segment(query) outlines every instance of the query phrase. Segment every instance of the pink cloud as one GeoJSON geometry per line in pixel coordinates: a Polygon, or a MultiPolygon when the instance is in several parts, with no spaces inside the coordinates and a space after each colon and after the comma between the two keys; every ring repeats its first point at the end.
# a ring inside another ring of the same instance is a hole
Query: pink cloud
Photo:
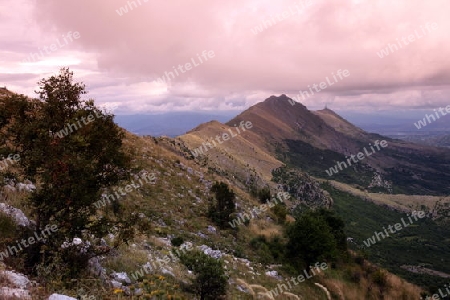
{"type": "MultiPolygon", "coordinates": [[[[140,0],[141,4],[121,16],[115,11],[129,2],[121,0],[103,2],[84,0],[73,2],[56,0],[22,1],[17,7],[19,16],[21,10],[28,11],[33,8],[30,18],[39,25],[39,31],[18,40],[17,33],[7,33],[18,20],[8,20],[0,36],[16,39],[10,46],[24,55],[9,55],[7,68],[12,69],[19,59],[46,42],[69,31],[80,31],[81,38],[69,48],[57,54],[82,58],[72,64],[76,73],[89,85],[88,80],[103,87],[90,91],[101,101],[109,101],[99,91],[115,90],[114,101],[123,101],[125,107],[132,109],[134,101],[142,109],[161,109],[161,101],[167,101],[166,109],[211,109],[218,107],[229,109],[228,105],[221,103],[228,97],[241,97],[248,106],[271,95],[283,93],[293,96],[339,69],[349,69],[351,76],[328,88],[315,97],[307,100],[304,104],[314,108],[328,101],[337,106],[419,107],[445,101],[448,97],[450,74],[448,30],[450,26],[445,0],[436,0],[430,3],[417,0],[386,1],[352,0],[335,1],[315,0],[299,14],[293,14],[258,34],[251,32],[255,27],[303,1],[281,1],[231,0],[224,3],[205,0],[182,1],[140,0]],[[157,86],[151,82],[181,64],[187,63],[204,50],[214,50],[215,58],[173,79],[168,86],[157,86]],[[439,24],[438,29],[382,59],[377,54],[380,50],[417,30],[428,22],[439,24]]],[[[53,65],[46,66],[28,66],[26,71],[40,76],[57,71],[53,65]]],[[[22,82],[23,88],[31,82],[22,82]]],[[[9,73],[4,69],[0,69],[0,73],[9,73]]]]}

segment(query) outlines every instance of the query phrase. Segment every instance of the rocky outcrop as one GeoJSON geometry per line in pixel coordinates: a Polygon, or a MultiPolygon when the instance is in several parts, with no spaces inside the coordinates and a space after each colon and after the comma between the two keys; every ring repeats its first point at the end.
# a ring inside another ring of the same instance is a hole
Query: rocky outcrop
{"type": "Polygon", "coordinates": [[[327,192],[321,189],[319,183],[307,174],[297,170],[287,168],[286,166],[273,170],[273,180],[279,184],[279,188],[290,193],[293,204],[292,210],[301,203],[309,207],[314,208],[324,207],[327,208],[331,207],[333,201],[327,192]]]}
{"type": "Polygon", "coordinates": [[[22,226],[28,227],[31,224],[29,220],[21,210],[13,207],[10,205],[4,203],[0,203],[0,211],[11,217],[15,222],[17,225],[22,226]]]}

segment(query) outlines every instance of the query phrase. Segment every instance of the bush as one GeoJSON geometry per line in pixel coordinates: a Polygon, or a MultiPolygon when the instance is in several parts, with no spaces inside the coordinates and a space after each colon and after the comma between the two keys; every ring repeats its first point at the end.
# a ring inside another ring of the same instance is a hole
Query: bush
{"type": "Polygon", "coordinates": [[[210,199],[208,214],[212,221],[218,225],[222,229],[230,227],[229,221],[232,221],[232,215],[235,211],[235,195],[233,191],[229,189],[228,184],[221,182],[216,182],[211,188],[211,192],[215,193],[215,197],[210,199]]]}
{"type": "Polygon", "coordinates": [[[255,250],[260,262],[263,264],[267,264],[275,262],[281,262],[284,257],[284,252],[285,246],[280,237],[275,235],[270,241],[264,235],[260,235],[250,241],[250,247],[255,250]]]}
{"type": "MultiPolygon", "coordinates": [[[[20,234],[19,229],[14,221],[11,217],[7,215],[0,211],[0,251],[8,252],[7,246],[13,246],[17,245],[16,239],[18,241],[20,234]]],[[[5,257],[4,260],[9,263],[15,264],[16,262],[11,261],[12,258],[9,254],[8,257],[5,257]]]]}
{"type": "Polygon", "coordinates": [[[172,246],[178,247],[182,245],[184,243],[184,239],[181,237],[176,237],[172,239],[171,238],[171,242],[172,246]]]}
{"type": "Polygon", "coordinates": [[[269,187],[264,187],[263,189],[258,192],[258,197],[260,202],[264,204],[268,202],[270,200],[271,196],[269,187]]]}
{"type": "Polygon", "coordinates": [[[289,240],[287,244],[287,259],[297,268],[306,267],[319,261],[326,259],[335,261],[346,248],[346,239],[343,230],[344,224],[339,218],[334,216],[330,211],[323,210],[316,211],[310,211],[299,216],[296,221],[287,228],[286,232],[289,240]]]}
{"type": "Polygon", "coordinates": [[[227,281],[222,261],[210,257],[202,252],[194,251],[195,252],[184,253],[180,255],[181,262],[191,271],[197,276],[193,283],[193,287],[200,299],[201,300],[214,300],[226,295],[227,281]]]}
{"type": "Polygon", "coordinates": [[[175,283],[174,279],[160,275],[154,274],[147,274],[141,282],[137,286],[143,290],[144,294],[144,299],[184,299],[181,294],[181,290],[179,285],[175,283]]]}

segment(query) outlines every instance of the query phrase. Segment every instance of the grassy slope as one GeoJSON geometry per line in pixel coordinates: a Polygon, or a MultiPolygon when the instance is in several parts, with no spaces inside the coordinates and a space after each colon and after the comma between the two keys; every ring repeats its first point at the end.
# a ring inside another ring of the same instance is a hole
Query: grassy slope
{"type": "MultiPolygon", "coordinates": [[[[179,198],[174,198],[168,203],[163,203],[152,197],[141,200],[138,205],[142,210],[147,209],[164,214],[170,206],[182,207],[184,209],[173,211],[171,226],[165,230],[169,234],[181,235],[187,240],[192,241],[196,244],[203,243],[222,250],[230,249],[229,253],[238,252],[254,262],[258,261],[257,255],[249,246],[249,242],[260,233],[269,236],[273,234],[281,234],[282,230],[279,226],[265,220],[252,220],[250,227],[242,226],[236,240],[227,231],[220,231],[220,235],[209,234],[205,229],[208,225],[213,225],[204,215],[206,211],[205,203],[199,207],[194,208],[189,200],[183,197],[179,198]],[[208,235],[208,240],[201,239],[195,233],[200,231],[208,235]],[[186,221],[182,226],[176,224],[181,220],[186,221]],[[195,209],[195,213],[187,214],[191,209],[195,209]]],[[[366,285],[370,285],[370,282],[363,282],[358,285],[350,282],[344,276],[345,269],[336,269],[318,280],[327,286],[336,286],[335,290],[336,294],[343,293],[347,299],[359,299],[360,292],[366,290],[366,285]]],[[[237,263],[226,258],[228,265],[234,265],[230,270],[232,280],[242,279],[249,284],[261,285],[269,289],[276,287],[279,281],[263,276],[256,276],[242,263],[237,263]]],[[[155,154],[155,149],[160,149],[149,139],[142,140],[133,136],[131,144],[138,145],[140,149],[148,149],[148,155],[161,162],[165,165],[170,164],[173,160],[180,159],[182,163],[197,169],[198,167],[192,162],[176,156],[169,151],[163,151],[155,154]]],[[[296,287],[292,292],[298,295],[302,295],[305,299],[325,299],[323,293],[308,282],[307,284],[296,287]]],[[[244,192],[233,187],[239,196],[238,202],[243,212],[258,204],[257,201],[244,192]]],[[[192,183],[179,177],[169,179],[161,176],[161,182],[168,180],[168,186],[175,190],[184,187],[188,188],[192,183]]],[[[418,295],[418,289],[400,281],[396,276],[391,275],[392,284],[398,284],[397,290],[418,295]]],[[[230,288],[230,299],[251,299],[238,291],[233,284],[230,288]]],[[[139,164],[149,169],[159,168],[152,160],[140,159],[139,164]]],[[[252,262],[252,268],[263,275],[266,269],[258,264],[252,262]]],[[[204,177],[225,180],[228,180],[206,172],[204,177]]],[[[161,197],[167,197],[168,190],[156,193],[161,197]]],[[[137,156],[143,158],[147,155],[139,154],[137,156]]],[[[205,195],[200,195],[202,199],[208,193],[204,190],[205,195]]],[[[358,268],[349,263],[350,268],[358,268]]],[[[397,299],[394,295],[389,299],[397,299]]],[[[168,165],[165,169],[172,169],[168,165]]],[[[164,145],[161,141],[158,145],[164,145]]],[[[172,170],[164,170],[172,173],[172,170]]],[[[391,292],[395,294],[395,288],[391,292]]]]}
{"type": "MultiPolygon", "coordinates": [[[[150,172],[156,172],[156,185],[147,185],[129,194],[119,201],[128,210],[144,214],[151,224],[150,228],[141,234],[128,246],[121,247],[116,256],[106,258],[102,263],[109,271],[126,271],[129,275],[138,269],[149,260],[149,256],[163,258],[171,248],[163,242],[160,238],[180,236],[197,246],[204,244],[227,253],[224,257],[227,270],[233,283],[229,285],[228,299],[251,299],[251,297],[238,290],[236,283],[240,278],[247,283],[271,289],[281,282],[266,275],[267,267],[258,263],[258,253],[249,247],[250,241],[259,234],[282,234],[282,228],[272,222],[266,220],[266,214],[258,220],[252,220],[249,227],[242,226],[237,236],[228,231],[219,231],[213,234],[207,230],[209,225],[215,225],[206,217],[207,201],[209,194],[208,187],[215,179],[229,182],[238,196],[237,202],[243,211],[258,205],[257,201],[228,180],[198,166],[194,161],[185,159],[180,155],[174,141],[169,139],[140,138],[128,133],[124,143],[128,151],[134,158],[132,167],[136,172],[144,169],[150,172]],[[242,256],[250,259],[249,263],[235,257],[242,256]],[[200,233],[206,236],[201,238],[200,233]]],[[[366,282],[358,284],[348,282],[344,275],[344,269],[335,269],[323,276],[314,279],[329,287],[333,294],[343,294],[347,300],[359,299],[360,291],[367,291],[366,282]]],[[[301,296],[305,299],[325,299],[325,295],[311,280],[295,287],[291,292],[301,296]]],[[[176,278],[166,277],[166,281],[173,285],[190,278],[185,268],[177,262],[170,262],[169,265],[176,278]]],[[[396,291],[403,291],[409,295],[418,295],[418,289],[401,284],[390,292],[391,296],[384,299],[396,299],[396,291]]],[[[100,294],[94,294],[103,299],[116,299],[109,289],[100,294]]],[[[64,291],[67,295],[76,296],[75,291],[64,291]]],[[[188,299],[192,299],[192,294],[181,292],[188,299]]],[[[351,263],[345,266],[355,268],[351,263]]],[[[282,276],[288,276],[280,269],[282,276]]],[[[128,182],[124,182],[118,186],[124,186],[128,182]]],[[[98,292],[94,288],[90,294],[98,292]]],[[[370,299],[379,299],[377,295],[370,299]]],[[[22,203],[16,199],[15,203],[22,203]]],[[[162,274],[159,270],[155,274],[162,274]]]]}

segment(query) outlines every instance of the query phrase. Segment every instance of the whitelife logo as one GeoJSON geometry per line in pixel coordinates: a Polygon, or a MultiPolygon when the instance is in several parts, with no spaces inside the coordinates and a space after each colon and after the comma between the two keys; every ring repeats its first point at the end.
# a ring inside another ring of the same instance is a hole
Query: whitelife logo
{"type": "Polygon", "coordinates": [[[27,240],[23,239],[20,242],[16,241],[17,245],[15,246],[8,246],[6,251],[0,252],[0,261],[3,261],[4,258],[8,258],[11,255],[17,254],[25,248],[29,247],[31,245],[36,244],[34,243],[47,239],[49,235],[50,236],[52,232],[54,233],[58,231],[57,225],[48,225],[40,232],[40,236],[37,232],[34,232],[34,237],[29,237],[27,240]],[[47,235],[44,234],[46,233],[47,235]],[[23,244],[23,249],[22,247],[23,244]]]}
{"type": "Polygon", "coordinates": [[[289,5],[288,10],[283,11],[283,12],[276,15],[276,19],[275,20],[274,15],[271,15],[269,20],[265,20],[257,26],[251,29],[252,33],[256,35],[284,20],[296,14],[302,14],[306,7],[311,6],[312,4],[312,0],[302,0],[297,4],[293,6],[295,7],[290,6],[289,5]]]}
{"type": "Polygon", "coordinates": [[[247,213],[241,213],[238,218],[233,219],[230,223],[229,221],[229,223],[232,228],[235,228],[244,224],[246,220],[250,220],[256,217],[260,214],[267,211],[269,209],[273,208],[276,204],[281,203],[290,198],[290,197],[289,193],[285,192],[278,192],[277,197],[273,196],[272,201],[269,201],[265,204],[263,204],[258,207],[254,206],[252,210],[250,210],[249,214],[247,213]]]}
{"type": "MultiPolygon", "coordinates": [[[[332,76],[334,80],[334,82],[330,80],[328,76],[326,78],[325,77],[326,81],[321,82],[318,84],[313,84],[312,87],[308,84],[309,91],[299,91],[299,94],[295,96],[295,100],[298,102],[305,100],[315,94],[314,91],[318,93],[332,85],[339,82],[339,81],[336,77],[336,75],[332,71],[332,76]],[[302,99],[299,99],[301,95],[302,99]]],[[[336,73],[340,80],[342,80],[345,78],[350,76],[350,72],[346,69],[344,70],[339,69],[336,73]]],[[[290,99],[289,100],[288,100],[293,107],[296,103],[296,102],[290,99]]]]}
{"type": "MultiPolygon", "coordinates": [[[[79,119],[77,118],[75,123],[70,123],[72,124],[67,123],[65,127],[61,130],[57,132],[53,135],[53,137],[57,136],[59,138],[63,138],[69,135],[69,133],[72,133],[77,130],[78,130],[84,126],[81,124],[79,119]],[[69,131],[70,128],[70,132],[69,131]]],[[[84,125],[87,125],[92,122],[97,118],[100,118],[105,117],[99,113],[100,112],[95,111],[95,116],[92,114],[90,114],[86,117],[81,117],[81,122],[82,120],[84,125]]]]}
{"type": "MultiPolygon", "coordinates": [[[[450,289],[449,291],[450,283],[449,285],[445,284],[444,286],[447,293],[447,294],[444,293],[440,287],[438,290],[439,294],[434,294],[431,296],[426,296],[425,300],[439,300],[448,297],[450,294],[450,289]]],[[[424,299],[422,296],[420,299],[424,299]]]]}
{"type": "Polygon", "coordinates": [[[133,191],[138,189],[144,185],[141,179],[144,179],[145,183],[155,184],[156,180],[156,176],[155,173],[145,173],[139,177],[139,184],[135,184],[134,180],[131,181],[131,184],[126,185],[122,190],[122,188],[118,188],[114,190],[114,194],[102,194],[101,199],[101,200],[95,202],[94,204],[97,209],[98,209],[107,205],[107,204],[111,204],[111,201],[118,201],[122,197],[120,196],[125,196],[133,191]],[[119,192],[120,194],[117,193],[119,192]]]}
{"type": "Polygon", "coordinates": [[[208,53],[205,49],[200,56],[197,52],[197,61],[195,58],[191,58],[192,65],[189,61],[183,65],[179,64],[178,67],[173,66],[173,71],[174,69],[175,74],[171,71],[166,71],[163,76],[157,79],[156,82],[161,83],[166,83],[170,81],[172,79],[174,79],[179,76],[178,70],[183,74],[195,67],[199,66],[210,59],[215,57],[215,54],[213,50],[209,50],[208,53]],[[185,69],[182,68],[184,67],[185,69]]]}
{"type": "MultiPolygon", "coordinates": [[[[424,127],[440,118],[440,117],[436,109],[434,109],[435,115],[435,117],[433,114],[429,115],[427,113],[423,119],[424,120],[418,120],[418,122],[413,124],[415,125],[417,129],[422,129],[420,128],[424,127]],[[427,122],[428,120],[428,124],[427,122]]],[[[445,110],[441,107],[438,109],[442,116],[446,116],[448,112],[449,114],[450,112],[450,105],[449,105],[445,108],[446,112],[443,111],[445,110]]]]}
{"type": "Polygon", "coordinates": [[[74,32],[70,31],[69,32],[61,36],[64,43],[61,43],[60,38],[57,39],[56,43],[54,43],[49,46],[44,46],[43,49],[39,48],[39,53],[30,53],[27,58],[22,61],[23,62],[27,62],[29,63],[44,58],[45,55],[48,55],[66,46],[70,43],[80,38],[80,33],[77,31],[74,32]],[[42,52],[45,51],[45,53],[42,52]]]}
{"type": "MultiPolygon", "coordinates": [[[[420,211],[418,212],[414,211],[411,215],[407,214],[409,222],[407,224],[403,218],[401,218],[402,225],[401,223],[397,223],[394,225],[389,225],[388,228],[390,233],[393,234],[409,226],[414,222],[411,218],[412,216],[417,223],[419,217],[419,219],[421,219],[426,216],[424,211],[420,211]]],[[[370,247],[372,245],[376,244],[377,240],[380,241],[385,238],[389,237],[389,233],[385,227],[383,227],[384,233],[383,235],[383,232],[374,232],[374,235],[363,242],[366,247],[370,247]]]]}
{"type": "MultiPolygon", "coordinates": [[[[245,133],[246,129],[250,129],[254,126],[253,125],[250,121],[244,122],[246,121],[241,121],[240,125],[236,128],[236,124],[234,124],[237,134],[233,134],[232,128],[228,129],[230,136],[228,133],[224,133],[220,136],[221,135],[216,135],[215,139],[217,140],[219,144],[221,144],[225,141],[227,141],[231,138],[238,136],[241,132],[240,132],[239,128],[245,133]],[[223,141],[221,141],[221,136],[223,139],[223,141]]],[[[203,142],[201,146],[197,148],[192,151],[191,152],[195,158],[196,156],[202,155],[210,149],[212,149],[218,145],[214,142],[214,138],[211,138],[213,144],[212,144],[207,141],[208,142],[203,142]]]]}
{"type": "Polygon", "coordinates": [[[316,264],[315,262],[315,267],[310,267],[310,272],[309,272],[305,269],[303,272],[305,276],[301,275],[299,275],[296,279],[295,277],[291,277],[290,281],[287,281],[289,288],[284,284],[280,284],[275,288],[265,294],[271,298],[269,299],[273,299],[284,292],[283,289],[287,292],[293,288],[291,284],[291,282],[296,286],[301,283],[317,275],[316,272],[321,273],[321,271],[325,271],[328,267],[327,263],[321,263],[319,269],[319,262],[317,262],[316,264]],[[315,273],[314,269],[317,269],[315,273]],[[298,282],[296,280],[297,278],[298,282]]]}
{"type": "MultiPolygon", "coordinates": [[[[339,162],[333,167],[332,166],[329,170],[325,170],[328,175],[328,176],[332,176],[335,172],[336,175],[339,172],[338,167],[342,172],[344,165],[344,168],[351,166],[352,162],[357,163],[356,157],[360,161],[364,159],[366,157],[370,156],[376,152],[373,147],[371,143],[369,145],[373,152],[369,153],[365,147],[363,148],[364,152],[359,152],[356,156],[352,154],[347,160],[348,166],[345,161],[339,162]],[[364,155],[365,152],[366,156],[364,155]]],[[[375,146],[379,152],[381,150],[380,145],[384,148],[388,146],[388,144],[386,140],[381,140],[383,141],[376,140],[374,143],[374,148],[375,146]]]]}
{"type": "MultiPolygon", "coordinates": [[[[414,34],[410,34],[406,37],[402,36],[401,40],[402,41],[404,46],[406,46],[415,41],[430,33],[432,30],[436,30],[438,28],[438,24],[434,22],[430,24],[428,21],[424,26],[419,26],[423,35],[422,37],[416,28],[415,32],[414,30],[414,34]],[[424,28],[424,27],[428,30],[426,32],[424,28]]],[[[383,58],[396,51],[397,51],[403,47],[401,42],[400,43],[399,38],[396,39],[397,43],[397,44],[393,43],[395,44],[388,43],[388,45],[384,48],[380,50],[382,51],[377,52],[377,55],[381,58],[383,58]]]]}
{"type": "Polygon", "coordinates": [[[150,1],[148,0],[137,0],[137,2],[135,1],[128,1],[126,5],[117,9],[116,10],[116,11],[119,16],[122,16],[130,11],[128,9],[129,7],[131,12],[134,8],[139,8],[138,7],[138,3],[140,7],[141,6],[144,4],[142,2],[146,3],[150,1]],[[134,4],[134,7],[133,6],[134,4]]]}
{"type": "Polygon", "coordinates": [[[166,265],[171,262],[175,262],[181,255],[181,253],[186,255],[186,251],[190,251],[193,250],[193,244],[187,243],[180,246],[180,250],[176,249],[172,251],[170,251],[168,255],[165,255],[162,259],[158,258],[153,258],[151,254],[148,255],[152,258],[144,265],[138,270],[133,273],[131,273],[131,277],[136,280],[145,276],[145,274],[149,274],[153,270],[158,270],[162,268],[166,265]],[[177,256],[173,255],[176,254],[177,256]]]}

